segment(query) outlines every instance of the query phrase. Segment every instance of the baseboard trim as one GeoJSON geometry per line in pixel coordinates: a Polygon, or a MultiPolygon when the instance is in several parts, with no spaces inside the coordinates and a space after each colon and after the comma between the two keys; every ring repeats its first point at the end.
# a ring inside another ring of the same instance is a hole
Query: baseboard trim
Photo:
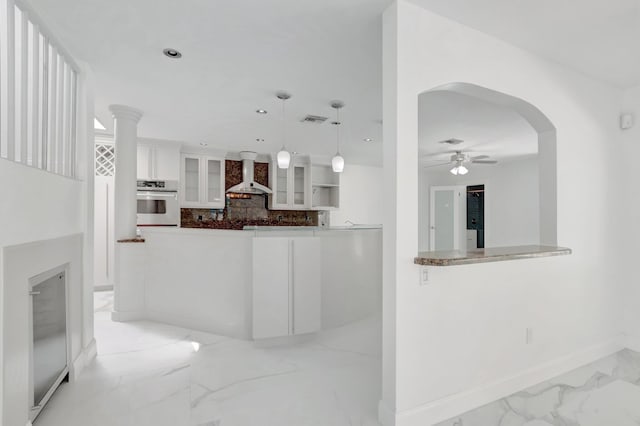
{"type": "Polygon", "coordinates": [[[379,419],[384,426],[424,426],[433,425],[507,396],[608,356],[622,350],[629,343],[621,336],[588,348],[537,366],[512,376],[457,394],[453,395],[407,410],[395,413],[388,411],[388,407],[380,404],[379,409],[379,419]]]}
{"type": "Polygon", "coordinates": [[[378,419],[381,424],[385,426],[396,426],[396,418],[394,410],[390,409],[384,401],[380,400],[378,404],[378,419]]]}
{"type": "Polygon", "coordinates": [[[97,348],[95,339],[92,339],[90,343],[83,349],[77,357],[73,360],[71,368],[69,372],[70,377],[69,377],[71,381],[75,381],[79,377],[82,372],[91,362],[97,355],[97,348]]]}
{"type": "Polygon", "coordinates": [[[94,292],[111,291],[115,290],[113,285],[95,285],[93,288],[94,292]]]}
{"type": "Polygon", "coordinates": [[[121,322],[133,321],[146,319],[146,316],[144,312],[132,311],[115,311],[115,310],[111,312],[111,317],[112,321],[121,322]]]}
{"type": "Polygon", "coordinates": [[[96,358],[97,354],[97,343],[94,337],[89,344],[85,349],[84,351],[86,355],[86,364],[90,364],[93,359],[96,358]]]}

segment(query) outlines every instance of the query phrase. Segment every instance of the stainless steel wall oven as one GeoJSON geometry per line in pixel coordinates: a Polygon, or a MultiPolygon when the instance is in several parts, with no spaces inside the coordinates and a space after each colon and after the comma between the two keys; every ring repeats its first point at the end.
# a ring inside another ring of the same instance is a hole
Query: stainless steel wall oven
{"type": "Polygon", "coordinates": [[[178,181],[144,180],[139,180],[137,183],[137,224],[140,226],[178,226],[180,219],[180,213],[178,197],[178,181]]]}

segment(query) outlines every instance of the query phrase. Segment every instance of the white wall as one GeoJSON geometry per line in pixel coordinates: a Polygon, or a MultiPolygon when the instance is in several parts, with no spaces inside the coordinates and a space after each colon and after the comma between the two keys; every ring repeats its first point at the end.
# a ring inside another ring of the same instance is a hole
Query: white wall
{"type": "MultiPolygon", "coordinates": [[[[466,176],[455,176],[448,172],[448,168],[428,169],[421,169],[419,191],[419,217],[420,251],[429,250],[430,186],[477,185],[485,185],[485,247],[497,247],[523,245],[536,245],[540,243],[539,188],[538,163],[536,156],[502,163],[493,166],[469,165],[470,171],[466,176]]],[[[466,230],[466,218],[463,224],[466,230]]]]}
{"type": "Polygon", "coordinates": [[[62,265],[67,265],[66,283],[67,331],[68,366],[72,380],[80,373],[86,361],[86,357],[83,353],[83,264],[83,234],[76,234],[70,236],[7,247],[3,248],[4,266],[3,276],[6,284],[4,292],[7,301],[12,302],[5,304],[3,311],[6,323],[3,338],[5,346],[3,383],[4,387],[4,403],[6,408],[4,412],[3,424],[12,425],[26,425],[28,420],[31,404],[29,391],[31,332],[29,328],[32,324],[29,316],[30,312],[29,279],[41,273],[49,271],[62,265]]]}
{"type": "MultiPolygon", "coordinates": [[[[70,262],[69,303],[71,337],[71,381],[80,373],[85,364],[96,354],[93,327],[93,300],[92,287],[93,265],[93,117],[93,98],[91,73],[87,65],[80,62],[78,80],[76,175],[79,181],[27,166],[0,159],[0,181],[3,185],[0,207],[0,322],[0,382],[0,423],[21,426],[27,423],[29,411],[27,389],[30,380],[25,368],[27,350],[24,325],[28,323],[28,311],[23,308],[31,302],[26,289],[26,278],[63,262],[70,262]],[[26,248],[28,252],[26,263],[23,257],[15,254],[26,248]],[[14,269],[23,261],[21,274],[14,269]]],[[[38,24],[39,29],[55,44],[60,45],[29,6],[20,1],[20,6],[29,12],[29,18],[38,24]]]]}
{"type": "Polygon", "coordinates": [[[0,286],[2,290],[2,368],[2,381],[3,385],[2,400],[4,424],[24,425],[27,420],[27,399],[28,371],[26,367],[28,349],[24,327],[28,322],[28,310],[23,308],[29,304],[26,279],[32,276],[65,262],[73,262],[72,280],[68,283],[72,293],[69,309],[72,313],[72,360],[78,359],[81,350],[92,344],[93,330],[84,330],[88,325],[82,312],[83,308],[82,247],[82,237],[78,248],[76,237],[70,237],[84,232],[84,220],[83,199],[85,186],[83,182],[53,174],[5,160],[0,158],[0,182],[4,182],[3,201],[0,205],[0,223],[2,227],[0,234],[0,247],[2,262],[0,270],[0,286]],[[31,258],[25,264],[31,267],[22,271],[33,275],[21,275],[14,269],[18,258],[9,255],[10,251],[15,251],[25,243],[35,243],[25,249],[31,252],[31,258]],[[51,240],[58,242],[62,238],[60,245],[44,243],[51,240]],[[91,336],[87,342],[84,332],[91,336]]]}
{"type": "Polygon", "coordinates": [[[627,266],[626,276],[623,281],[625,285],[624,298],[625,302],[624,309],[624,332],[627,337],[627,345],[635,350],[640,352],[640,285],[638,285],[637,272],[634,266],[637,262],[637,243],[640,238],[640,224],[637,219],[640,208],[640,199],[638,195],[637,160],[640,156],[640,85],[625,92],[622,112],[634,114],[635,124],[631,129],[622,131],[622,141],[617,148],[621,159],[627,159],[631,161],[631,166],[624,168],[625,176],[622,184],[628,190],[621,201],[631,203],[627,208],[616,208],[615,220],[621,220],[626,226],[625,238],[621,239],[618,254],[627,266]]]}
{"type": "Polygon", "coordinates": [[[330,222],[332,226],[343,226],[347,220],[359,224],[381,224],[383,217],[383,170],[379,167],[364,166],[347,164],[340,178],[340,209],[330,213],[330,222]]]}
{"type": "Polygon", "coordinates": [[[81,232],[84,216],[81,210],[83,183],[79,181],[57,175],[2,159],[0,159],[0,181],[5,183],[2,193],[3,199],[0,205],[0,221],[2,228],[0,235],[0,247],[62,236],[81,232]]]}
{"type": "Polygon", "coordinates": [[[620,271],[617,250],[626,226],[611,207],[626,208],[620,170],[618,116],[622,93],[616,89],[469,28],[426,11],[414,3],[400,0],[388,9],[384,18],[384,114],[385,198],[390,204],[385,208],[383,395],[381,418],[388,424],[408,425],[431,424],[496,399],[620,348],[619,334],[621,322],[620,271]],[[557,236],[559,244],[574,249],[571,256],[430,269],[429,286],[419,286],[420,268],[412,263],[420,244],[418,236],[417,95],[450,82],[466,82],[515,96],[539,108],[557,128],[557,236]],[[525,345],[525,328],[533,327],[534,343],[525,345]],[[586,194],[599,194],[597,203],[586,194]]]}

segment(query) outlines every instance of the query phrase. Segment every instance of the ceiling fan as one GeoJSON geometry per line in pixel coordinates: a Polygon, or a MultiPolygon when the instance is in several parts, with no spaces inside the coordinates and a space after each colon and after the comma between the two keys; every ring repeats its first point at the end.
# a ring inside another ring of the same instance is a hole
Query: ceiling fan
{"type": "Polygon", "coordinates": [[[471,156],[467,153],[460,150],[450,151],[443,153],[438,153],[433,155],[438,155],[452,153],[449,161],[425,166],[427,168],[435,167],[452,164],[455,166],[449,171],[455,175],[464,175],[468,173],[468,169],[464,165],[465,163],[480,164],[496,164],[497,160],[489,160],[490,156],[486,155],[471,156]]]}

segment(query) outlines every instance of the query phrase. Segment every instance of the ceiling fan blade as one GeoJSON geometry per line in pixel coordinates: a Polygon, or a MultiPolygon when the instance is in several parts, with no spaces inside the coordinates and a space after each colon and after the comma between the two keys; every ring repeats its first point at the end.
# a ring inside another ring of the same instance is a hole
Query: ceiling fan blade
{"type": "Polygon", "coordinates": [[[430,168],[442,166],[451,164],[451,162],[442,162],[444,163],[440,163],[431,165],[424,165],[421,167],[426,168],[430,168]]]}
{"type": "Polygon", "coordinates": [[[496,160],[471,160],[471,163],[478,164],[495,164],[499,162],[496,160]]]}
{"type": "Polygon", "coordinates": [[[474,160],[476,160],[486,159],[491,158],[488,155],[480,155],[471,157],[472,162],[474,160]]]}
{"type": "Polygon", "coordinates": [[[459,152],[459,150],[449,150],[445,151],[442,151],[431,153],[426,154],[421,157],[434,157],[444,155],[448,155],[455,154],[459,152]]]}

